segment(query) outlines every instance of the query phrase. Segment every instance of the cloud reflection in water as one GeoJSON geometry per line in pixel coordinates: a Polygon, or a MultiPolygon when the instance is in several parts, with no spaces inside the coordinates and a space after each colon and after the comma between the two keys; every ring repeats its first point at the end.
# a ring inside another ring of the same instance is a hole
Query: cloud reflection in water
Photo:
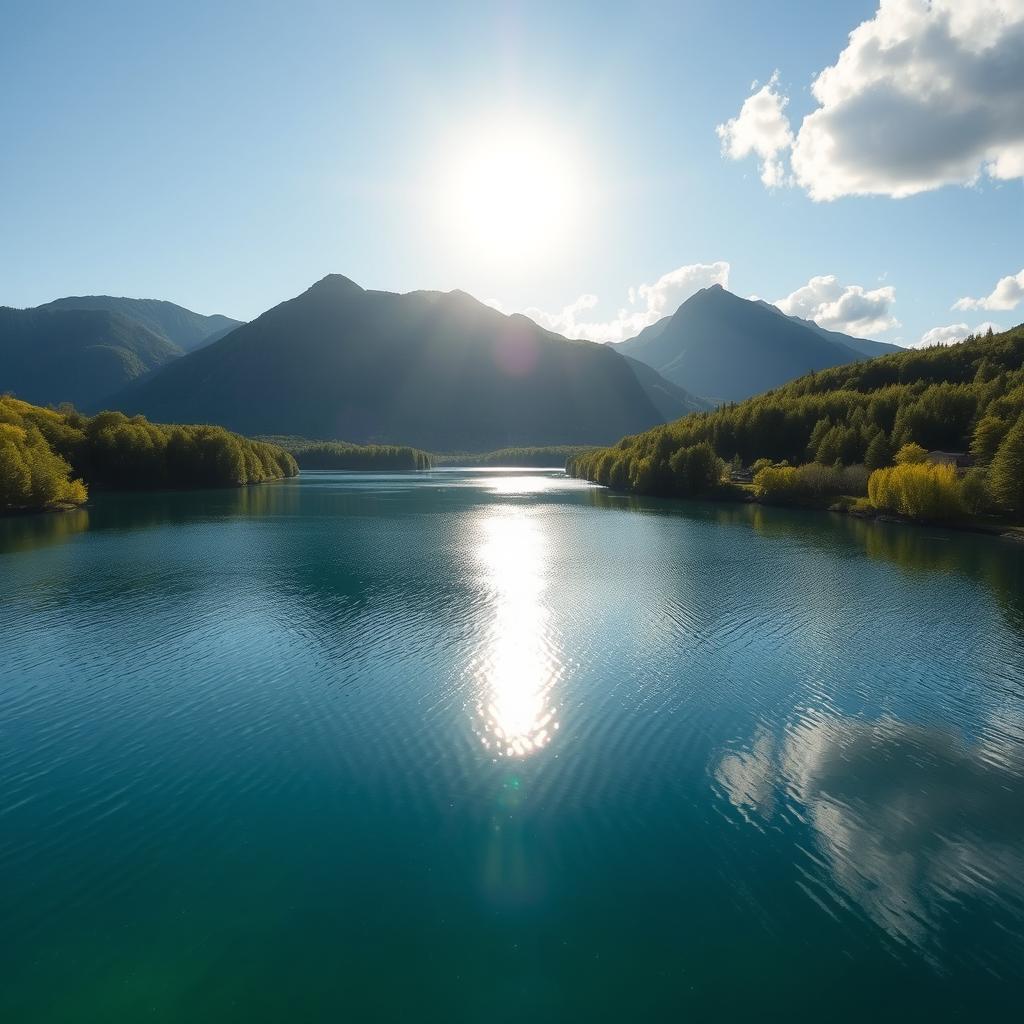
{"type": "Polygon", "coordinates": [[[837,888],[894,938],[927,953],[936,947],[948,918],[970,900],[983,900],[991,910],[1024,901],[1024,816],[1019,795],[1024,777],[1024,748],[1003,732],[1004,742],[994,743],[990,737],[972,745],[952,731],[886,719],[868,722],[831,715],[808,719],[791,728],[783,741],[760,727],[747,749],[727,752],[711,767],[715,781],[732,805],[751,823],[779,819],[784,801],[795,801],[814,830],[818,845],[837,888]]]}

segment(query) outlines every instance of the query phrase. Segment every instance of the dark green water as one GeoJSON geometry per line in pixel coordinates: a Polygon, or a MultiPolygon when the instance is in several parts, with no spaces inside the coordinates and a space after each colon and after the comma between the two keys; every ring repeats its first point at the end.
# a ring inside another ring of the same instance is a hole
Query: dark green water
{"type": "Polygon", "coordinates": [[[571,1021],[1016,1019],[1024,976],[1024,549],[993,539],[740,506],[676,505],[618,497],[548,472],[438,472],[417,476],[318,475],[240,492],[102,497],[85,513],[0,522],[0,1020],[14,1022],[571,1021]]]}

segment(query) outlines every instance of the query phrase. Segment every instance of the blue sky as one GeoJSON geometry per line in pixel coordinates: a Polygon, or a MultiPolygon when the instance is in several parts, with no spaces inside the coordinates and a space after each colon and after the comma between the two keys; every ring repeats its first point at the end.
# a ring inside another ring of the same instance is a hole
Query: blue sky
{"type": "Polygon", "coordinates": [[[369,288],[461,288],[508,309],[559,310],[586,294],[598,297],[587,316],[614,319],[631,289],[683,266],[728,261],[731,290],[775,300],[789,295],[818,275],[836,275],[839,285],[895,289],[889,312],[900,324],[873,335],[910,344],[931,328],[959,321],[1018,323],[1024,310],[950,311],[958,297],[988,295],[1000,278],[1021,271],[1024,194],[1020,178],[982,175],[977,183],[930,188],[907,198],[853,195],[815,203],[799,184],[770,189],[761,183],[757,158],[726,159],[715,127],[737,116],[755,80],[762,86],[776,69],[794,127],[817,106],[810,83],[843,52],[849,32],[875,15],[875,2],[471,3],[27,3],[6,0],[0,42],[0,303],[27,307],[66,294],[104,293],[167,298],[194,309],[250,319],[329,272],[343,273],[369,288]],[[493,260],[453,241],[444,224],[446,169],[462,145],[511,113],[572,155],[575,181],[588,198],[564,246],[545,245],[513,261],[493,260]]]}

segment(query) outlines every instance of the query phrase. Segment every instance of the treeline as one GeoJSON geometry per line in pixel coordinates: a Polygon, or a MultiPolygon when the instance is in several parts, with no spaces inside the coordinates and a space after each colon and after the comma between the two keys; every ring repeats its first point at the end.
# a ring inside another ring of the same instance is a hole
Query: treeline
{"type": "Polygon", "coordinates": [[[553,468],[564,468],[569,460],[578,457],[590,449],[585,446],[538,446],[534,447],[509,447],[485,453],[434,455],[436,465],[464,466],[468,467],[481,466],[491,466],[553,468]]]}
{"type": "MultiPolygon", "coordinates": [[[[809,374],[771,392],[709,412],[692,414],[671,424],[621,440],[615,447],[591,451],[570,461],[569,472],[604,484],[647,494],[687,494],[698,484],[706,491],[715,486],[708,475],[702,484],[686,471],[690,450],[706,444],[717,457],[743,464],[797,469],[806,464],[835,468],[862,465],[870,472],[894,466],[897,453],[906,446],[972,453],[977,470],[957,479],[959,487],[967,486],[965,505],[1019,517],[1024,514],[1024,327],[1000,334],[968,339],[959,345],[907,351],[809,374]]],[[[932,472],[928,470],[902,471],[896,478],[932,472]]]]}
{"type": "Polygon", "coordinates": [[[488,466],[564,468],[569,460],[591,450],[585,446],[556,446],[510,447],[484,453],[443,454],[431,453],[410,446],[388,445],[361,445],[340,441],[318,441],[287,435],[267,435],[263,439],[279,445],[289,451],[302,469],[337,470],[424,470],[439,466],[458,466],[463,467],[488,466]]]}
{"type": "Polygon", "coordinates": [[[360,445],[339,441],[316,441],[290,436],[272,436],[267,438],[287,450],[295,459],[300,468],[316,470],[422,470],[432,468],[434,457],[426,452],[409,446],[387,445],[360,445]]]}
{"type": "Polygon", "coordinates": [[[29,510],[85,502],[88,486],[113,489],[138,489],[234,487],[297,475],[298,467],[293,457],[277,445],[241,437],[220,427],[200,425],[158,425],[140,416],[128,417],[118,412],[104,412],[87,418],[70,407],[43,409],[10,397],[0,397],[0,511],[29,510]]]}

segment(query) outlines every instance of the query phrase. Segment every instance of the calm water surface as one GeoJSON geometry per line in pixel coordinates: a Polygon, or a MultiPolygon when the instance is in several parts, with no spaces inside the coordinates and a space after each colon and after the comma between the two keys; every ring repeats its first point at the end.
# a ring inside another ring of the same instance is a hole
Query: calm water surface
{"type": "Polygon", "coordinates": [[[743,506],[679,505],[619,497],[550,472],[438,471],[420,475],[321,474],[238,492],[102,497],[82,513],[0,522],[0,1020],[13,1022],[260,1021],[674,1021],[688,1019],[1014,1019],[1024,982],[1024,549],[1000,540],[743,506]]]}

